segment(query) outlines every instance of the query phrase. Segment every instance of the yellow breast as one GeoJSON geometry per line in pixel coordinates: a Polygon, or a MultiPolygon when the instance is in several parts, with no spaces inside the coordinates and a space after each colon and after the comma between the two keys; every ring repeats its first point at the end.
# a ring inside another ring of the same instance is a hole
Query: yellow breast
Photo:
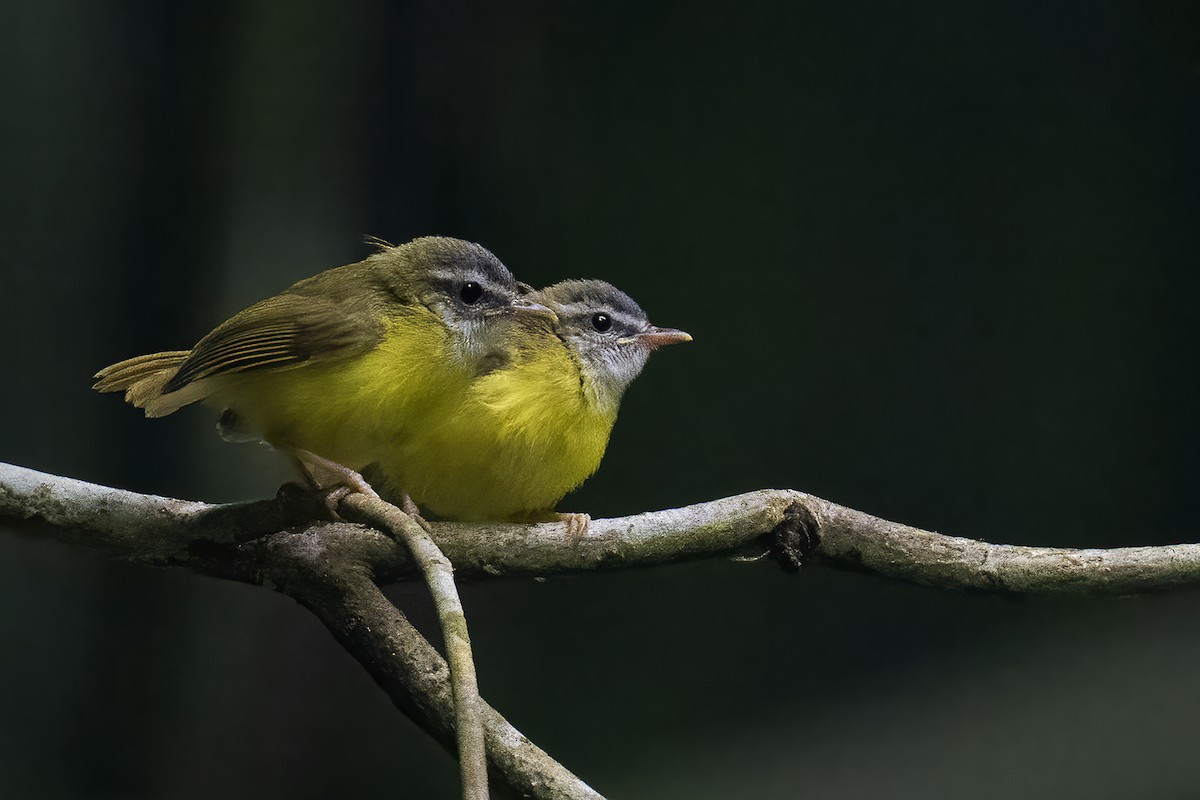
{"type": "Polygon", "coordinates": [[[512,363],[474,380],[458,402],[441,408],[430,417],[430,430],[412,438],[382,465],[395,482],[406,489],[419,505],[443,517],[467,520],[527,518],[551,510],[564,495],[587,479],[600,465],[616,415],[599,410],[584,389],[577,363],[558,337],[547,331],[533,337],[523,336],[519,346],[509,353],[512,363]]]}

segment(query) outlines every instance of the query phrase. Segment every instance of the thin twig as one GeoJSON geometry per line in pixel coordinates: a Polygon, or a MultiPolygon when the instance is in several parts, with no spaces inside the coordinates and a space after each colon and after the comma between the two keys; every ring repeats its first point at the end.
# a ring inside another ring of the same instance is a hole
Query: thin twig
{"type": "MultiPolygon", "coordinates": [[[[456,747],[456,709],[447,662],[377,587],[367,566],[359,560],[363,532],[346,525],[327,525],[320,528],[270,537],[266,552],[269,565],[263,577],[273,587],[290,596],[313,612],[388,694],[396,706],[452,753],[456,747]]],[[[499,713],[481,700],[479,705],[485,734],[486,749],[494,784],[509,788],[516,796],[552,800],[603,800],[602,796],[526,738],[499,713]]],[[[366,534],[384,541],[391,541],[380,534],[366,534]]]]}
{"type": "Polygon", "coordinates": [[[349,509],[355,517],[377,528],[391,531],[404,545],[421,570],[437,611],[448,659],[456,720],[457,743],[464,800],[488,800],[488,779],[482,713],[475,666],[464,612],[454,579],[454,567],[433,540],[420,517],[404,511],[377,497],[354,493],[342,499],[341,506],[349,509]]]}

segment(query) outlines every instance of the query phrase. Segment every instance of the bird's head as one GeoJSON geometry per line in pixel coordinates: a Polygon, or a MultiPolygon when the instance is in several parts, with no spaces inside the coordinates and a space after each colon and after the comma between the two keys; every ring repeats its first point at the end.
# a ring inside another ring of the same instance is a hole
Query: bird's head
{"type": "Polygon", "coordinates": [[[644,311],[625,293],[608,283],[600,280],[569,280],[552,285],[531,296],[534,300],[552,309],[558,316],[558,331],[578,359],[585,378],[601,404],[616,409],[624,392],[641,371],[654,350],[667,345],[691,341],[692,337],[683,331],[651,325],[644,311]]]}
{"type": "Polygon", "coordinates": [[[395,247],[385,246],[374,257],[383,265],[380,274],[391,293],[404,302],[428,308],[446,324],[464,361],[475,367],[494,359],[503,348],[513,320],[522,317],[535,317],[555,321],[554,313],[533,299],[526,285],[518,283],[508,269],[496,256],[480,245],[455,238],[430,236],[419,238],[395,247]]]}

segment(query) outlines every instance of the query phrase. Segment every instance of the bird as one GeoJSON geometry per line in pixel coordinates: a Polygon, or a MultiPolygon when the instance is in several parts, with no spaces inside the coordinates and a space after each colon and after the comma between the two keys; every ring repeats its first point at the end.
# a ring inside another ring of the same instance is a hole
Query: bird
{"type": "Polygon", "coordinates": [[[657,348],[693,340],[687,332],[651,325],[644,310],[625,293],[605,281],[591,279],[563,281],[528,295],[533,302],[551,309],[555,314],[510,316],[502,324],[506,361],[473,381],[457,402],[441,406],[431,416],[425,436],[411,438],[382,458],[379,465],[389,481],[403,488],[421,508],[437,516],[470,521],[503,520],[517,522],[565,521],[576,534],[586,530],[587,514],[562,514],[554,510],[559,501],[593,474],[601,463],[624,393],[657,348]]]}
{"type": "MultiPolygon", "coordinates": [[[[464,395],[472,383],[509,360],[503,352],[516,318],[540,319],[550,325],[554,313],[528,297],[530,287],[518,283],[501,261],[481,245],[447,237],[421,237],[396,247],[376,239],[377,251],[363,261],[323,271],[249,307],[217,326],[191,349],[142,355],[109,366],[96,373],[96,391],[125,391],[125,399],[150,417],[162,417],[199,400],[219,411],[219,431],[229,440],[262,440],[291,456],[311,486],[374,492],[358,472],[422,437],[434,412],[464,395]]],[[[415,461],[409,467],[418,474],[428,466],[415,461]]]]}

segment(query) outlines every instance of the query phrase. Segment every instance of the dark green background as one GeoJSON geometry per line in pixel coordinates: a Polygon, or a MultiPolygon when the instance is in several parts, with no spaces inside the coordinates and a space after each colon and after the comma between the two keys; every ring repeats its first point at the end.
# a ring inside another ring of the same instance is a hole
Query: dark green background
{"type": "MultiPolygon", "coordinates": [[[[269,496],[287,474],[266,448],[222,444],[202,408],[154,422],[88,386],[96,368],[137,353],[188,346],[226,315],[315,271],[364,257],[363,233],[395,240],[437,232],[481,241],[535,285],[581,275],[607,278],[640,300],[655,322],[692,331],[697,342],[656,355],[627,398],[603,468],[565,507],[604,516],[674,506],[767,486],[794,487],[891,519],[961,535],[1032,544],[1111,546],[1198,540],[1197,251],[1200,244],[1200,15],[1179,7],[1115,2],[735,3],[196,3],[11,0],[0,5],[1,460],[132,489],[216,501],[269,496]]],[[[1171,798],[1200,795],[1196,769],[1200,594],[1063,601],[965,596],[819,568],[788,577],[770,564],[709,563],[537,582],[498,580],[463,588],[485,695],[530,737],[613,798],[887,797],[1171,798]]],[[[52,545],[3,535],[0,539],[0,797],[31,798],[453,797],[456,771],[303,609],[265,589],[103,563],[52,545]]],[[[400,586],[392,595],[427,626],[424,595],[400,586]]]]}

